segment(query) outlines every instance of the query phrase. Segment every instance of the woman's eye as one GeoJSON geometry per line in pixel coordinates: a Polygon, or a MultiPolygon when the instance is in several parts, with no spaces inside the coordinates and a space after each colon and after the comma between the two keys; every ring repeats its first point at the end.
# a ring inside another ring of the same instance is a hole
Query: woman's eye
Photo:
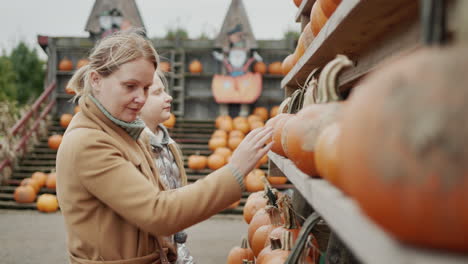
{"type": "Polygon", "coordinates": [[[134,89],[136,86],[132,84],[128,84],[125,86],[129,89],[134,89]]]}

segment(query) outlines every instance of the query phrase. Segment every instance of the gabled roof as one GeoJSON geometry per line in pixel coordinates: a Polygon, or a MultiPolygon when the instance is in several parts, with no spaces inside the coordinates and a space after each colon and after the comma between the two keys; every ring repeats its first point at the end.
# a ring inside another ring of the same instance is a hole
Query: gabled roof
{"type": "Polygon", "coordinates": [[[215,47],[226,49],[229,47],[228,33],[239,29],[239,26],[245,35],[246,45],[247,48],[254,49],[258,47],[257,42],[254,36],[249,20],[247,13],[242,0],[232,0],[231,4],[228,10],[226,15],[221,29],[218,35],[215,40],[215,47]]]}
{"type": "Polygon", "coordinates": [[[94,4],[93,8],[89,17],[86,24],[85,30],[92,34],[96,34],[100,33],[100,29],[99,16],[103,13],[110,10],[115,9],[119,10],[122,13],[123,19],[129,21],[132,26],[137,28],[141,28],[145,29],[142,18],[139,11],[137,6],[135,0],[96,0],[94,4]]]}

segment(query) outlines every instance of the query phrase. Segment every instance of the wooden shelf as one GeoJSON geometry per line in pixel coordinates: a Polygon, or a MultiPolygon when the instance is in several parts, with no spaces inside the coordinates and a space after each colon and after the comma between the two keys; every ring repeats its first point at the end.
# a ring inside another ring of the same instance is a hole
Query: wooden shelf
{"type": "Polygon", "coordinates": [[[304,83],[310,72],[317,67],[322,67],[338,54],[344,54],[356,63],[355,67],[343,71],[338,80],[340,86],[344,86],[356,80],[373,69],[383,60],[401,53],[411,51],[420,46],[419,11],[419,1],[409,0],[348,0],[342,2],[310,45],[294,67],[282,80],[281,87],[295,89],[304,83]]]}
{"type": "Polygon", "coordinates": [[[322,217],[363,263],[368,263],[391,264],[395,263],[430,264],[455,264],[468,263],[468,255],[457,255],[450,253],[416,248],[402,244],[386,233],[368,218],[363,213],[355,202],[325,180],[312,178],[298,170],[291,161],[276,154],[270,151],[268,155],[271,160],[288,178],[307,201],[322,217]]]}
{"type": "Polygon", "coordinates": [[[298,11],[296,14],[295,20],[296,22],[300,22],[301,18],[301,16],[310,16],[310,14],[312,7],[316,0],[303,0],[300,6],[299,5],[298,11]]]}

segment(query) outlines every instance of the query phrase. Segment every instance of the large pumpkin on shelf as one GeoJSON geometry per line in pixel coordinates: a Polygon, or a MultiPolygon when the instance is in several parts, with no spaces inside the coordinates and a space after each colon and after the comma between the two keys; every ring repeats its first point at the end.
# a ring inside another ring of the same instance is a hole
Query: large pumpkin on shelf
{"type": "Polygon", "coordinates": [[[298,59],[295,54],[290,54],[285,58],[281,64],[281,71],[283,75],[284,75],[288,74],[297,62],[298,59]]]}
{"type": "Polygon", "coordinates": [[[343,187],[359,204],[365,213],[392,235],[406,242],[422,246],[464,252],[468,252],[468,143],[467,139],[468,129],[466,114],[468,110],[468,88],[466,90],[468,61],[468,49],[464,47],[452,47],[444,49],[429,49],[421,50],[384,66],[364,80],[351,95],[343,117],[341,134],[339,140],[340,177],[343,181],[343,187]]]}
{"type": "Polygon", "coordinates": [[[248,197],[247,200],[244,206],[243,213],[244,220],[245,220],[248,225],[257,211],[263,208],[267,205],[267,200],[264,196],[264,192],[262,191],[252,192],[248,197]]]}
{"type": "Polygon", "coordinates": [[[319,1],[315,1],[311,10],[310,16],[311,20],[310,25],[314,36],[317,36],[323,27],[326,23],[328,19],[328,18],[323,11],[319,1]]]}
{"type": "Polygon", "coordinates": [[[278,120],[274,123],[272,137],[273,144],[271,148],[271,151],[277,154],[282,156],[286,156],[281,141],[283,129],[285,124],[290,118],[294,116],[293,114],[284,114],[276,117],[277,119],[278,120]]]}
{"type": "Polygon", "coordinates": [[[325,14],[325,16],[329,17],[333,14],[337,7],[341,2],[341,0],[317,0],[319,1],[324,14],[325,14]]]}
{"type": "Polygon", "coordinates": [[[54,149],[52,150],[57,150],[59,147],[61,143],[62,139],[62,135],[55,134],[57,135],[53,135],[48,138],[48,144],[49,148],[54,149]]]}
{"type": "Polygon", "coordinates": [[[66,57],[64,57],[59,63],[59,67],[58,65],[59,71],[72,71],[73,69],[73,64],[71,60],[66,57]]]}
{"type": "Polygon", "coordinates": [[[37,207],[38,211],[44,212],[47,213],[56,212],[58,209],[59,208],[58,201],[55,195],[51,194],[43,194],[39,196],[37,200],[37,207]]]}
{"type": "Polygon", "coordinates": [[[203,71],[203,67],[200,61],[198,60],[193,60],[189,65],[189,71],[192,73],[201,73],[203,71]]]}
{"type": "Polygon", "coordinates": [[[338,139],[341,132],[340,126],[341,125],[337,122],[330,125],[323,130],[319,136],[317,140],[316,148],[315,153],[315,164],[318,172],[321,177],[327,180],[336,186],[340,188],[340,181],[338,172],[340,164],[338,157],[338,139]]]}
{"type": "Polygon", "coordinates": [[[60,118],[60,126],[64,128],[67,128],[71,121],[73,117],[71,114],[62,114],[60,118]]]}
{"type": "Polygon", "coordinates": [[[35,201],[36,197],[36,192],[32,186],[28,185],[24,186],[20,186],[15,189],[14,194],[14,200],[18,203],[31,203],[35,201]]]}
{"type": "Polygon", "coordinates": [[[281,142],[285,154],[289,159],[293,161],[298,169],[311,176],[316,176],[317,174],[314,160],[315,158],[315,149],[317,138],[326,126],[337,120],[341,109],[341,103],[330,103],[326,104],[316,104],[310,105],[304,108],[286,122],[281,135],[281,142]]]}

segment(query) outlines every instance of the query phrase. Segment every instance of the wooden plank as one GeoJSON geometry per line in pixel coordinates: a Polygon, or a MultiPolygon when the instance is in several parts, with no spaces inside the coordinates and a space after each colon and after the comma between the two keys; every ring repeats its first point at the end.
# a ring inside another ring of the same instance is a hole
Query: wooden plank
{"type": "MultiPolygon", "coordinates": [[[[408,35],[408,26],[419,23],[418,11],[419,1],[409,0],[395,0],[391,1],[385,0],[348,0],[341,3],[317,36],[297,63],[281,82],[281,87],[289,87],[295,89],[304,83],[308,75],[313,69],[323,66],[331,60],[338,54],[346,54],[352,61],[357,61],[360,74],[367,71],[381,61],[382,57],[386,57],[403,50],[391,48],[389,51],[385,52],[386,47],[385,43],[389,41],[388,36],[397,36],[400,34],[408,35]],[[361,56],[363,52],[374,49],[376,44],[379,44],[378,49],[384,49],[380,53],[379,59],[375,58],[373,61],[363,62],[361,56]]],[[[419,39],[418,34],[409,39],[419,39]]],[[[417,43],[407,43],[406,45],[417,45],[417,43]]],[[[391,46],[396,44],[390,43],[391,46]]]]}
{"type": "Polygon", "coordinates": [[[271,160],[285,173],[288,178],[301,193],[304,197],[323,218],[331,228],[349,248],[359,260],[365,263],[394,264],[392,263],[433,264],[439,263],[448,264],[457,264],[468,263],[468,255],[458,255],[448,252],[444,252],[417,248],[405,245],[399,242],[386,233],[363,213],[355,202],[325,180],[312,178],[298,170],[291,161],[271,152],[268,154],[271,160]]]}
{"type": "Polygon", "coordinates": [[[36,203],[29,203],[23,204],[17,203],[13,201],[0,201],[0,209],[6,209],[25,210],[37,210],[36,203]]]}
{"type": "Polygon", "coordinates": [[[301,22],[301,16],[305,16],[310,17],[310,14],[312,7],[316,0],[303,0],[300,6],[299,7],[295,17],[295,21],[297,22],[301,22]]]}

